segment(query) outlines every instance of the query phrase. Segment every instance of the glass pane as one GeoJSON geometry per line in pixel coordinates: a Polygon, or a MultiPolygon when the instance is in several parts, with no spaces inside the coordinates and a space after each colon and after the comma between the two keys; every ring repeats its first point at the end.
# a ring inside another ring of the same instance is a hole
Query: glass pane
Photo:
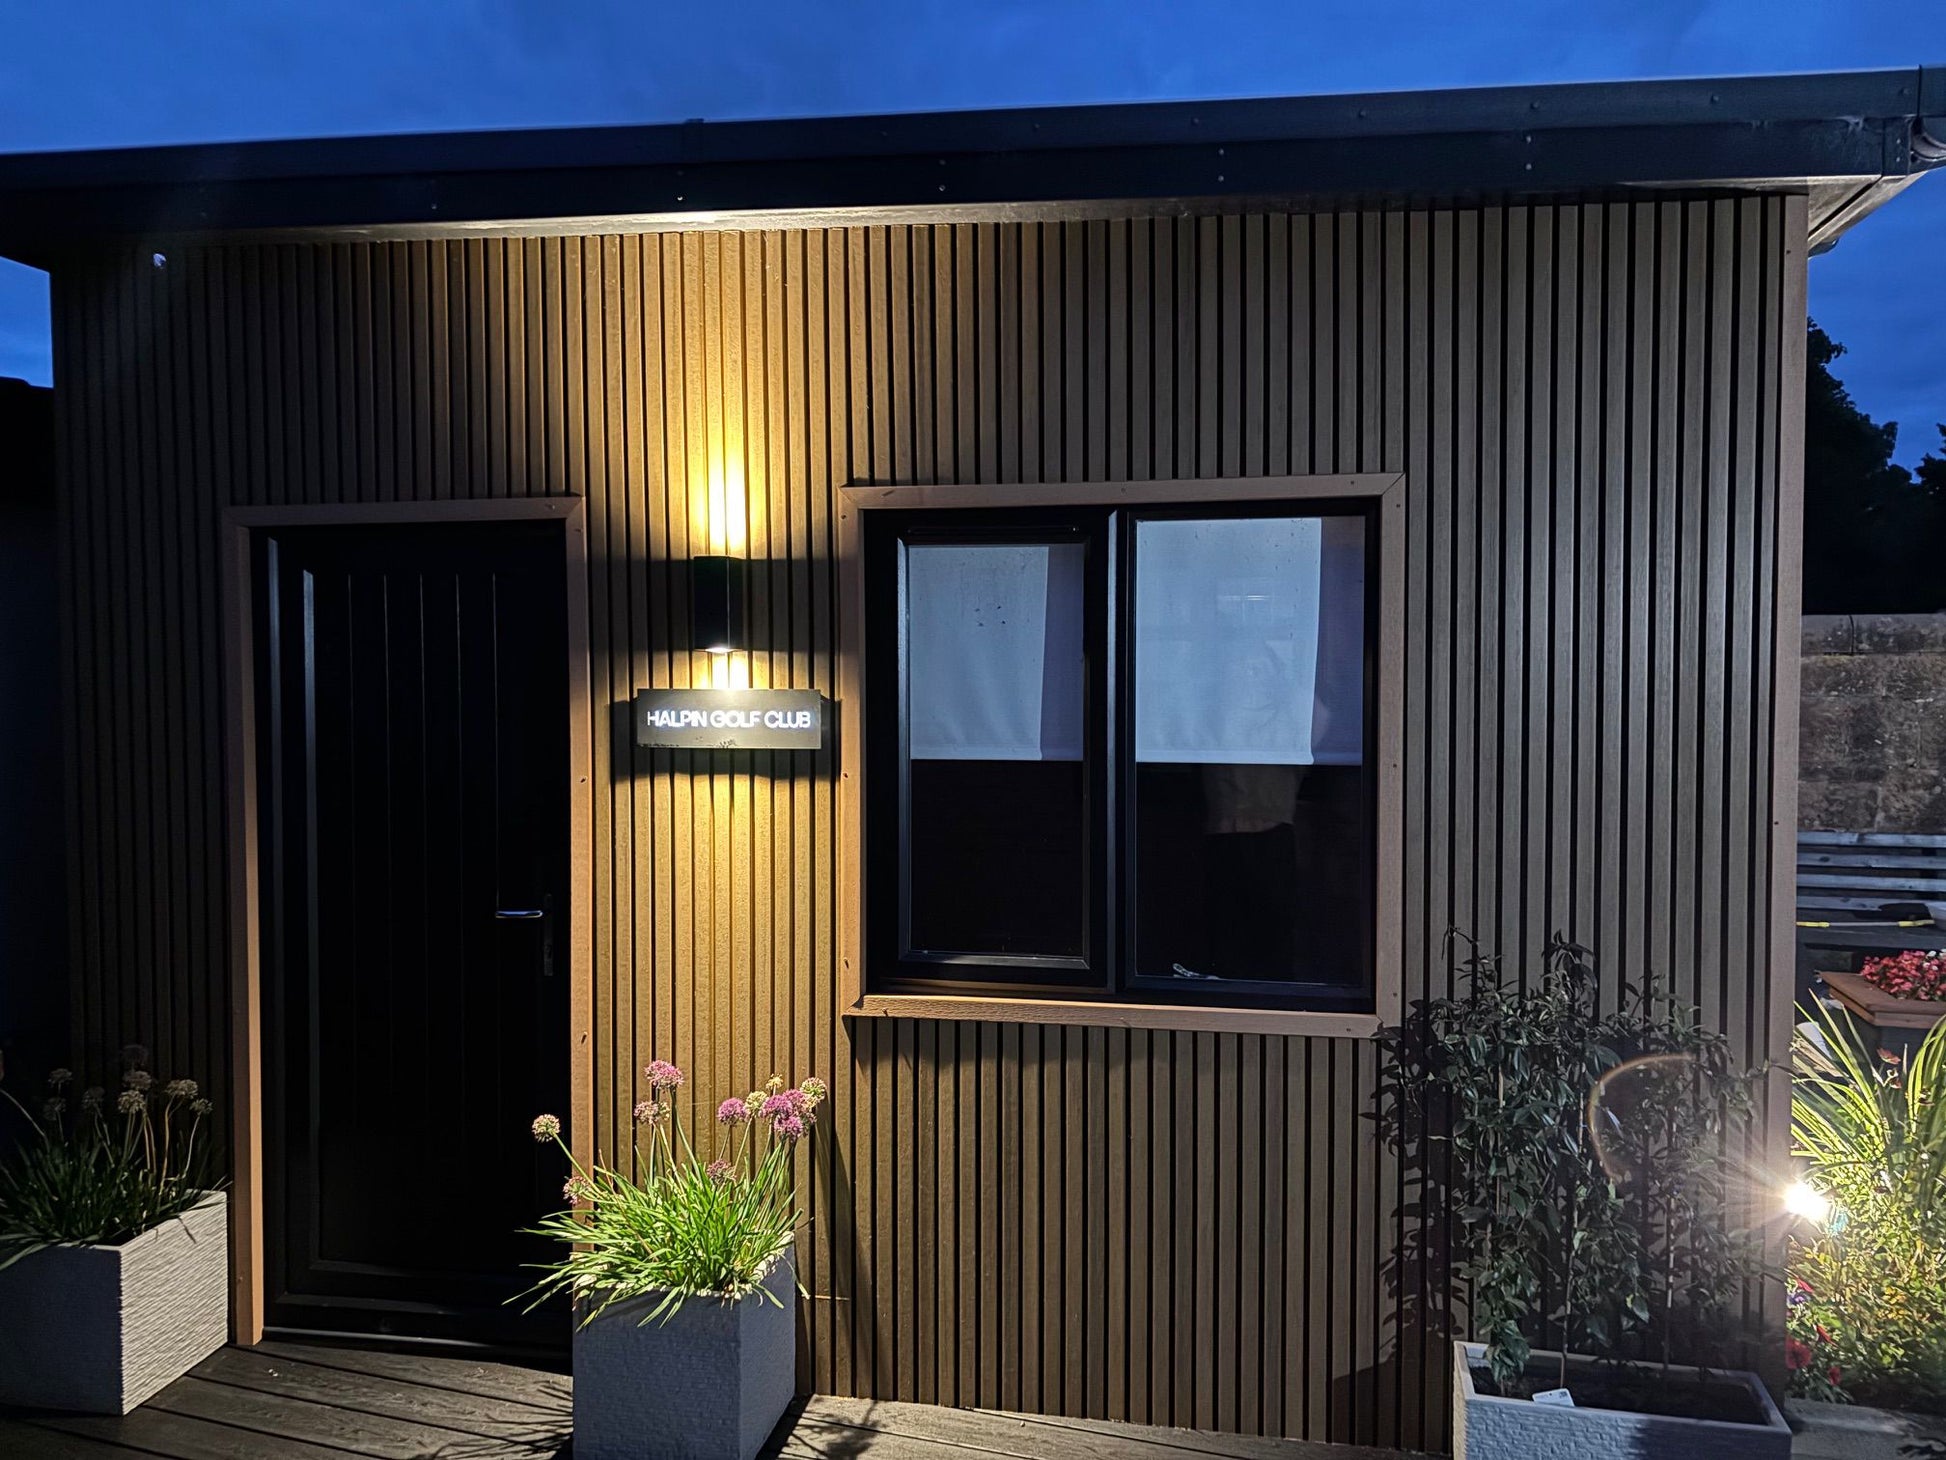
{"type": "Polygon", "coordinates": [[[1215,980],[1358,985],[1364,978],[1369,870],[1364,764],[1364,521],[1337,516],[1143,521],[1136,528],[1133,826],[1136,838],[1136,973],[1194,983],[1215,980]]]}
{"type": "Polygon", "coordinates": [[[1085,829],[1083,606],[1085,550],[1078,543],[911,544],[906,551],[907,866],[908,951],[1075,957],[1084,953],[1085,829]]]}

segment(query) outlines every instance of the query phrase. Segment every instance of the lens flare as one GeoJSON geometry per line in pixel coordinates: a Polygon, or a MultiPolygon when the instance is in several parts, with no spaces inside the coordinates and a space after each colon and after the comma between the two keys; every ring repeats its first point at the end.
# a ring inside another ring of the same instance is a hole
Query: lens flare
{"type": "Polygon", "coordinates": [[[1821,1224],[1829,1220],[1833,1210],[1831,1200],[1807,1182],[1799,1180],[1786,1189],[1783,1199],[1785,1210],[1793,1216],[1821,1224]]]}

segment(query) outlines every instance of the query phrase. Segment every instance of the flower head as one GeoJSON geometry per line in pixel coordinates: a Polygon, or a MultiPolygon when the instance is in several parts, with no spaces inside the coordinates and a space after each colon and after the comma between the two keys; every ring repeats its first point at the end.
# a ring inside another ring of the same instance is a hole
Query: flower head
{"type": "Polygon", "coordinates": [[[633,1109],[633,1121],[639,1127],[654,1128],[660,1126],[668,1117],[671,1107],[665,1102],[646,1100],[637,1103],[633,1109]]]}
{"type": "Polygon", "coordinates": [[[195,1098],[190,1103],[190,1108],[193,1114],[199,1117],[209,1116],[213,1111],[213,1103],[206,1098],[195,1098]]]}
{"type": "Polygon", "coordinates": [[[185,1100],[195,1098],[199,1092],[197,1081],[186,1079],[177,1079],[167,1083],[164,1088],[164,1093],[168,1098],[185,1100]]]}
{"type": "Polygon", "coordinates": [[[145,1070],[138,1068],[132,1068],[125,1073],[123,1081],[125,1088],[132,1091],[147,1092],[154,1084],[153,1076],[145,1070]]]}
{"type": "Polygon", "coordinates": [[[131,1088],[123,1091],[119,1096],[117,1102],[117,1110],[122,1114],[132,1116],[142,1113],[146,1109],[147,1099],[143,1091],[137,1088],[131,1088]]]}
{"type": "Polygon", "coordinates": [[[786,1116],[798,1116],[798,1104],[783,1092],[770,1094],[764,1101],[758,1112],[761,1117],[773,1120],[786,1116]]]}
{"type": "Polygon", "coordinates": [[[101,1086],[90,1086],[82,1092],[80,1104],[81,1110],[86,1113],[94,1113],[100,1111],[105,1093],[101,1086]]]}
{"type": "Polygon", "coordinates": [[[802,1082],[800,1088],[813,1109],[824,1102],[829,1093],[828,1086],[820,1077],[810,1076],[802,1082]]]}
{"type": "Polygon", "coordinates": [[[684,1082],[684,1074],[679,1068],[669,1062],[658,1059],[650,1062],[645,1068],[644,1073],[652,1091],[658,1094],[680,1087],[684,1082]]]}
{"type": "Polygon", "coordinates": [[[50,1090],[59,1091],[72,1081],[74,1072],[64,1067],[57,1067],[49,1072],[47,1079],[47,1084],[50,1090]]]}
{"type": "Polygon", "coordinates": [[[723,1101],[718,1107],[716,1118],[719,1123],[726,1126],[739,1126],[747,1123],[754,1117],[745,1100],[731,1098],[723,1101]]]}
{"type": "Polygon", "coordinates": [[[718,1184],[726,1184],[734,1178],[734,1167],[728,1159],[719,1158],[709,1163],[706,1169],[706,1174],[710,1180],[718,1184]]]}
{"type": "Polygon", "coordinates": [[[787,1141],[795,1141],[801,1139],[806,1133],[806,1127],[803,1119],[794,1114],[786,1114],[774,1119],[772,1126],[773,1133],[780,1139],[787,1141]]]}
{"type": "Polygon", "coordinates": [[[543,1142],[552,1139],[558,1139],[561,1129],[561,1122],[557,1116],[543,1113],[534,1119],[530,1128],[532,1135],[537,1142],[543,1142]]]}

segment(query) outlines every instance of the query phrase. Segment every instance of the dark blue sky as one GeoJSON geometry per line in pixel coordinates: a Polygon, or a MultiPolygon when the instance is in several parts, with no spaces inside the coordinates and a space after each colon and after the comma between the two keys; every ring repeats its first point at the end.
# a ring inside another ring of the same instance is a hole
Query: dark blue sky
{"type": "MultiPolygon", "coordinates": [[[[1946,4],[1938,0],[1452,0],[1194,0],[685,0],[146,0],[0,0],[0,151],[306,135],[750,117],[1911,65],[1946,61],[1946,4]]],[[[1812,314],[1852,350],[1840,370],[1867,411],[1902,424],[1899,457],[1910,462],[1939,442],[1934,427],[1946,414],[1946,175],[1923,181],[1810,266],[1812,314]]],[[[49,380],[45,278],[0,263],[0,374],[49,380]]]]}

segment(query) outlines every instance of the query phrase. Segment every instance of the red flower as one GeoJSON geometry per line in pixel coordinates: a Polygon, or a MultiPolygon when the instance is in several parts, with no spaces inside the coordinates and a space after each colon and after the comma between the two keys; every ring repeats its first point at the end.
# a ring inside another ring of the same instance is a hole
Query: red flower
{"type": "Polygon", "coordinates": [[[1807,1367],[1813,1356],[1810,1346],[1793,1337],[1787,1337],[1785,1347],[1787,1369],[1794,1371],[1807,1367]]]}

